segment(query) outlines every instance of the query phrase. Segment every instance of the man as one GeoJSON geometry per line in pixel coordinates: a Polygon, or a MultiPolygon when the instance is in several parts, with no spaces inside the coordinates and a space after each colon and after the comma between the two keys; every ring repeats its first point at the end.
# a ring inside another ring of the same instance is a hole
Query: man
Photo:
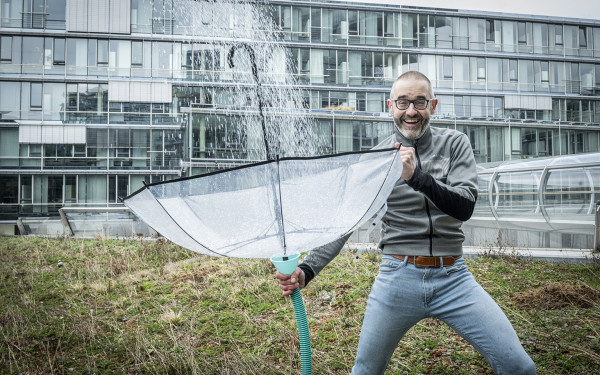
{"type": "MultiPolygon", "coordinates": [[[[353,375],[368,375],[383,374],[396,347],[403,336],[411,327],[424,318],[436,318],[444,321],[481,353],[492,367],[496,374],[503,375],[536,374],[535,365],[524,350],[512,326],[500,308],[475,280],[462,259],[462,244],[464,237],[460,227],[472,215],[477,195],[477,179],[476,166],[468,137],[454,130],[429,127],[429,121],[437,106],[430,81],[422,73],[410,71],[400,76],[393,85],[390,98],[387,102],[395,123],[394,134],[376,147],[387,148],[402,143],[400,154],[403,166],[401,177],[388,199],[388,210],[383,219],[381,233],[382,262],[367,303],[353,375]]],[[[340,251],[347,238],[342,239],[310,252],[292,275],[275,274],[285,295],[289,295],[297,287],[303,287],[325,267],[340,251]]]]}

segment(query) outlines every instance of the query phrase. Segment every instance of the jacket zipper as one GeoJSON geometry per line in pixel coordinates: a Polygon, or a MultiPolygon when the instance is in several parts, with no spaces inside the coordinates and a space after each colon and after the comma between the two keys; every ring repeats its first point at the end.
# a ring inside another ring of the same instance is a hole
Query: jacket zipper
{"type": "MultiPolygon", "coordinates": [[[[430,256],[433,256],[432,246],[433,228],[432,220],[431,216],[427,197],[424,196],[426,208],[426,212],[428,217],[429,223],[429,238],[430,256]]],[[[417,145],[418,147],[418,141],[415,141],[414,145],[415,153],[418,165],[421,170],[422,170],[421,165],[421,163],[419,155],[417,145]]]]}

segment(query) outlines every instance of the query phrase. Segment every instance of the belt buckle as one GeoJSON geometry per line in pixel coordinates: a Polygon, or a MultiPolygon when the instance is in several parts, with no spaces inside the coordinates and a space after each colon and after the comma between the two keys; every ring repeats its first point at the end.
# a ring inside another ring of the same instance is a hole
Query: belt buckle
{"type": "Polygon", "coordinates": [[[417,263],[417,259],[415,259],[419,256],[413,256],[413,265],[417,268],[428,268],[432,267],[428,265],[418,265],[417,263]]]}

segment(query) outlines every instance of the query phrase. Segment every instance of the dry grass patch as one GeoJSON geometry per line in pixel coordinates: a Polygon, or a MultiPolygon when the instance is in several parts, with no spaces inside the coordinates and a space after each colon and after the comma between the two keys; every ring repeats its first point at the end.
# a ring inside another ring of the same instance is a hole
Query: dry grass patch
{"type": "Polygon", "coordinates": [[[103,294],[107,292],[108,289],[107,284],[101,281],[97,281],[89,284],[89,286],[91,289],[97,293],[103,294]]]}
{"type": "Polygon", "coordinates": [[[554,310],[563,308],[572,305],[572,304],[583,308],[589,308],[596,305],[595,301],[600,298],[600,291],[594,289],[586,285],[581,285],[551,284],[536,289],[512,294],[512,301],[521,308],[526,309],[554,310]]]}
{"type": "Polygon", "coordinates": [[[181,312],[176,312],[171,309],[167,309],[166,311],[161,314],[159,318],[161,322],[168,324],[172,324],[175,325],[181,323],[182,319],[182,315],[181,312]]]}

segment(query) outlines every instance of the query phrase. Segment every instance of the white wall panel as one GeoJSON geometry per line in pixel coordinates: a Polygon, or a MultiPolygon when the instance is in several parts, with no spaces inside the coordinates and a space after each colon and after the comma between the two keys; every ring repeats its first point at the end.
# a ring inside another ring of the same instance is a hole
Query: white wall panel
{"type": "Polygon", "coordinates": [[[113,102],[163,103],[172,103],[172,83],[156,82],[122,81],[109,81],[108,96],[109,94],[108,101],[113,102]]]}
{"type": "Polygon", "coordinates": [[[130,83],[130,102],[137,102],[150,103],[152,100],[152,82],[138,82],[134,81],[130,83]]]}
{"type": "Polygon", "coordinates": [[[130,16],[131,0],[110,0],[110,33],[130,34],[130,25],[131,23],[130,16]]]}
{"type": "Polygon", "coordinates": [[[549,96],[523,95],[505,95],[505,108],[510,109],[517,109],[540,110],[552,110],[552,98],[549,96]]]}
{"type": "Polygon", "coordinates": [[[74,32],[88,32],[88,0],[66,0],[66,30],[74,32]]]}
{"type": "Polygon", "coordinates": [[[88,0],[88,32],[107,33],[109,32],[109,0],[88,0]]]}
{"type": "Polygon", "coordinates": [[[505,108],[513,109],[514,108],[519,108],[520,106],[520,96],[518,95],[505,95],[505,108]]]}
{"type": "Polygon", "coordinates": [[[47,144],[59,144],[63,143],[64,137],[63,126],[46,125],[42,125],[42,143],[47,144]]]}
{"type": "Polygon", "coordinates": [[[538,96],[537,99],[537,109],[540,110],[552,110],[552,97],[548,96],[538,96]]]}
{"type": "Polygon", "coordinates": [[[152,103],[168,103],[172,102],[172,83],[152,82],[152,103]]]}
{"type": "Polygon", "coordinates": [[[86,144],[86,129],[85,125],[21,125],[19,128],[19,143],[38,144],[86,144]]]}
{"type": "Polygon", "coordinates": [[[63,142],[61,143],[68,144],[85,144],[86,140],[86,127],[79,125],[65,125],[63,132],[63,142]]]}
{"type": "Polygon", "coordinates": [[[19,143],[25,143],[38,144],[42,143],[42,134],[40,125],[20,125],[19,128],[19,143]]]}
{"type": "Polygon", "coordinates": [[[126,81],[109,81],[108,96],[108,100],[112,102],[130,102],[130,82],[126,81]]]}

